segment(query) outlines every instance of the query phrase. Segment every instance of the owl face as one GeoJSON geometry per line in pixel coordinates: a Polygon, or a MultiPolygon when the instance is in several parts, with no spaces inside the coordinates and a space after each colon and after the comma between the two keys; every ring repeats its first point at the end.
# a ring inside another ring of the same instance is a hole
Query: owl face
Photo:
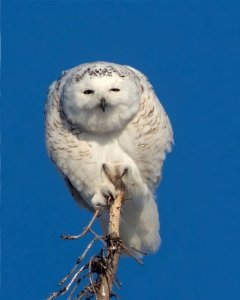
{"type": "Polygon", "coordinates": [[[66,84],[61,100],[64,112],[69,121],[86,131],[99,134],[100,133],[107,133],[117,131],[122,129],[132,120],[139,110],[140,102],[140,89],[129,70],[125,70],[119,69],[110,65],[107,68],[100,64],[79,73],[72,74],[71,81],[66,84]]]}

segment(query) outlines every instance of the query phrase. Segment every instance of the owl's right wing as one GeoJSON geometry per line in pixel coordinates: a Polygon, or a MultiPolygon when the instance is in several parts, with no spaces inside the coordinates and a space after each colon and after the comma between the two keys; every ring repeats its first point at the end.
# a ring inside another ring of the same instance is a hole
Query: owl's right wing
{"type": "Polygon", "coordinates": [[[64,179],[67,186],[71,194],[78,204],[83,207],[87,209],[92,212],[94,212],[94,211],[93,207],[91,207],[81,194],[73,185],[69,179],[68,177],[64,176],[64,179]]]}

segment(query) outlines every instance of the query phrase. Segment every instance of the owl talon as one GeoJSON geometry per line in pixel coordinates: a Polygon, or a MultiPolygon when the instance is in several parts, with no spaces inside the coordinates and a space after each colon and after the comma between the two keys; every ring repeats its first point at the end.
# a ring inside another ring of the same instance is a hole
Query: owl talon
{"type": "Polygon", "coordinates": [[[104,163],[103,162],[102,167],[105,173],[109,180],[113,183],[114,181],[113,182],[114,179],[112,175],[113,175],[111,171],[111,169],[108,164],[104,163]]]}
{"type": "Polygon", "coordinates": [[[103,163],[102,166],[102,167],[107,174],[108,172],[107,164],[103,163]]]}
{"type": "Polygon", "coordinates": [[[96,203],[96,208],[105,208],[109,206],[108,204],[102,205],[104,204],[99,203],[97,205],[96,203]]]}
{"type": "Polygon", "coordinates": [[[104,163],[103,162],[102,167],[106,175],[111,182],[117,187],[121,186],[123,176],[129,173],[130,171],[130,170],[129,166],[126,166],[126,164],[120,163],[104,163]]]}
{"type": "Polygon", "coordinates": [[[128,167],[125,167],[121,176],[122,177],[127,173],[128,173],[129,170],[128,167]]]}
{"type": "Polygon", "coordinates": [[[92,198],[91,202],[92,202],[93,207],[108,207],[111,203],[112,200],[116,198],[117,194],[117,193],[113,184],[111,183],[102,183],[99,188],[95,193],[92,198]]]}
{"type": "Polygon", "coordinates": [[[108,175],[111,179],[111,182],[115,185],[116,189],[123,189],[125,192],[127,197],[132,198],[132,195],[138,194],[140,198],[142,196],[140,195],[145,195],[147,190],[147,186],[143,184],[140,174],[137,168],[134,168],[131,164],[123,163],[107,163],[109,164],[104,164],[103,168],[108,175]]]}

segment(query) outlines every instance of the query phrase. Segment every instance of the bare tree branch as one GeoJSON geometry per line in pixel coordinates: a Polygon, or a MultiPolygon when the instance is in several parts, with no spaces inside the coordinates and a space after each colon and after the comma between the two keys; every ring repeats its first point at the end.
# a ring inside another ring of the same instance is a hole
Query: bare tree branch
{"type": "Polygon", "coordinates": [[[107,251],[107,272],[100,273],[99,276],[100,286],[97,293],[97,300],[107,300],[111,298],[112,286],[117,268],[118,262],[122,249],[122,243],[120,239],[119,228],[120,220],[121,206],[124,199],[124,194],[121,190],[119,194],[110,206],[109,213],[109,225],[108,232],[109,234],[107,244],[108,242],[107,251]]]}
{"type": "Polygon", "coordinates": [[[81,255],[78,258],[74,266],[68,274],[58,283],[63,286],[59,291],[53,293],[47,300],[52,300],[69,292],[68,300],[77,299],[75,300],[84,299],[88,300],[94,298],[97,300],[109,300],[113,297],[118,298],[116,294],[112,290],[114,284],[119,290],[121,284],[116,277],[116,274],[118,263],[121,253],[124,253],[134,258],[138,263],[142,264],[142,261],[135,255],[138,251],[141,255],[144,254],[126,244],[120,239],[119,227],[121,215],[121,207],[124,200],[124,193],[121,189],[116,199],[109,199],[109,218],[108,235],[104,236],[98,235],[92,228],[92,226],[99,214],[100,209],[97,209],[89,223],[79,235],[63,235],[62,238],[68,240],[74,240],[79,239],[88,234],[92,234],[93,236],[81,255]],[[100,241],[103,244],[99,254],[91,257],[88,262],[80,266],[86,258],[88,253],[95,243],[100,241]],[[87,283],[75,297],[74,296],[78,289],[88,278],[87,283]]]}

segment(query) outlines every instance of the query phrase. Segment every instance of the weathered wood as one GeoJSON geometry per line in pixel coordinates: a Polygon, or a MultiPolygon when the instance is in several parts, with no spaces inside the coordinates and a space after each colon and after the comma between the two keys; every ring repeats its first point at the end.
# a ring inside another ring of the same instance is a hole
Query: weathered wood
{"type": "Polygon", "coordinates": [[[124,199],[124,193],[119,191],[119,194],[113,202],[110,207],[109,212],[109,224],[108,231],[109,239],[108,237],[107,256],[107,267],[106,271],[101,273],[98,278],[100,286],[97,292],[96,296],[97,300],[110,300],[111,296],[112,287],[115,276],[120,255],[121,255],[121,244],[119,230],[120,218],[121,206],[124,199]]]}

